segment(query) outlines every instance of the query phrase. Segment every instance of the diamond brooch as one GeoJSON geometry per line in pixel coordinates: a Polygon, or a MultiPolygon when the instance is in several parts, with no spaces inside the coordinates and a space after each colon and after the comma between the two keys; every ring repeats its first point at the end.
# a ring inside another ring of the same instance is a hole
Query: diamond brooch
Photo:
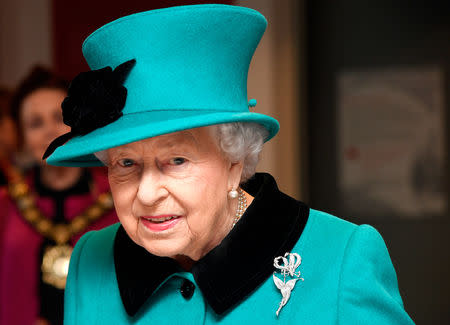
{"type": "Polygon", "coordinates": [[[273,279],[276,286],[281,292],[282,298],[277,311],[276,312],[277,318],[282,307],[288,302],[292,291],[297,281],[300,280],[304,281],[304,279],[300,277],[300,271],[295,270],[300,266],[301,262],[301,258],[299,254],[295,253],[287,253],[283,256],[279,256],[274,259],[274,267],[279,270],[283,280],[276,276],[277,270],[273,274],[273,279]]]}

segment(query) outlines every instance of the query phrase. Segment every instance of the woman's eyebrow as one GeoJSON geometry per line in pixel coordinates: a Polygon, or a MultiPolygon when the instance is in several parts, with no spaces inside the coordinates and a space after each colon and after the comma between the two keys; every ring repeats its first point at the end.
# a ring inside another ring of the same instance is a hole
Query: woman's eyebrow
{"type": "Polygon", "coordinates": [[[193,145],[196,147],[198,146],[198,142],[197,140],[192,133],[187,131],[183,131],[178,134],[174,135],[170,135],[162,136],[161,137],[158,142],[157,145],[165,147],[169,149],[174,148],[178,146],[193,145]]]}
{"type": "MultiPolygon", "coordinates": [[[[198,146],[198,141],[192,133],[188,131],[183,131],[176,135],[172,134],[160,136],[155,143],[151,144],[165,150],[177,149],[175,148],[179,147],[185,147],[187,146],[197,148],[198,146]]],[[[113,152],[108,152],[108,158],[110,161],[118,158],[125,157],[131,154],[135,154],[139,151],[138,149],[126,146],[121,147],[117,147],[113,152]]],[[[140,144],[144,146],[146,144],[140,144]]]]}
{"type": "Polygon", "coordinates": [[[130,155],[130,153],[134,153],[136,151],[131,148],[117,148],[117,149],[111,152],[111,151],[108,152],[107,157],[109,161],[111,161],[120,158],[124,158],[130,155]]]}

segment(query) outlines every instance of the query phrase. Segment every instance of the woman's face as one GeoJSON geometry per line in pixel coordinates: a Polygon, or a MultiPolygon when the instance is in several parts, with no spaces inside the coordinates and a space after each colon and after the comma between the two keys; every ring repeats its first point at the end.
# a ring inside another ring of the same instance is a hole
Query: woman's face
{"type": "Polygon", "coordinates": [[[230,163],[219,150],[209,127],[204,127],[150,138],[108,150],[108,168],[109,180],[117,213],[124,228],[133,241],[154,255],[171,257],[177,259],[186,256],[196,261],[220,243],[232,227],[237,202],[228,198],[228,191],[238,186],[242,170],[242,163],[230,163]]]}
{"type": "Polygon", "coordinates": [[[42,88],[34,91],[24,98],[21,107],[20,118],[22,129],[24,145],[25,149],[29,152],[36,161],[41,162],[44,152],[52,140],[61,135],[70,131],[70,127],[64,124],[62,117],[61,104],[67,93],[59,89],[42,88]]]}

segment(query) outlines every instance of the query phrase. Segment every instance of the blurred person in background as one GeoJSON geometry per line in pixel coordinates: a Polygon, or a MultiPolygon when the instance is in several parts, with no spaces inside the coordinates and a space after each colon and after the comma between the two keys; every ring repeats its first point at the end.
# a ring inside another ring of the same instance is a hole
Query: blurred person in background
{"type": "Polygon", "coordinates": [[[106,175],[101,169],[72,168],[49,166],[40,159],[52,139],[68,131],[69,127],[64,124],[60,106],[67,93],[68,83],[44,68],[36,66],[18,87],[11,101],[11,113],[18,127],[19,145],[23,151],[29,154],[34,164],[22,173],[16,169],[6,191],[0,194],[0,218],[3,222],[4,232],[0,240],[0,324],[63,324],[63,298],[68,265],[73,246],[82,234],[90,230],[100,229],[117,221],[110,193],[106,175]]]}
{"type": "MultiPolygon", "coordinates": [[[[5,88],[0,87],[0,192],[3,192],[2,195],[6,194],[8,181],[11,177],[12,167],[12,157],[17,146],[17,139],[16,128],[10,114],[9,107],[10,91],[5,88]]],[[[0,238],[2,237],[4,226],[4,219],[0,213],[0,238]]]]}
{"type": "Polygon", "coordinates": [[[0,186],[5,186],[8,182],[8,177],[12,159],[15,152],[17,148],[17,138],[16,127],[11,117],[9,108],[10,92],[5,88],[0,88],[0,186]]]}

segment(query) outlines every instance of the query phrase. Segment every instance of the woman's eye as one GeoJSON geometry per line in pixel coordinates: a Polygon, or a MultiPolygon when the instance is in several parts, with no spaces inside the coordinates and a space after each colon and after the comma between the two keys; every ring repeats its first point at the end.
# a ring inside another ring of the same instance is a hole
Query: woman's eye
{"type": "Polygon", "coordinates": [[[184,158],[179,157],[175,157],[170,160],[170,164],[173,165],[181,165],[186,162],[186,159],[184,158]]]}
{"type": "Polygon", "coordinates": [[[131,167],[136,163],[131,159],[122,159],[120,160],[119,161],[119,165],[123,167],[131,167]]]}
{"type": "Polygon", "coordinates": [[[36,118],[34,119],[33,119],[27,123],[27,126],[32,129],[35,129],[40,127],[44,124],[43,123],[42,119],[36,118]]]}

